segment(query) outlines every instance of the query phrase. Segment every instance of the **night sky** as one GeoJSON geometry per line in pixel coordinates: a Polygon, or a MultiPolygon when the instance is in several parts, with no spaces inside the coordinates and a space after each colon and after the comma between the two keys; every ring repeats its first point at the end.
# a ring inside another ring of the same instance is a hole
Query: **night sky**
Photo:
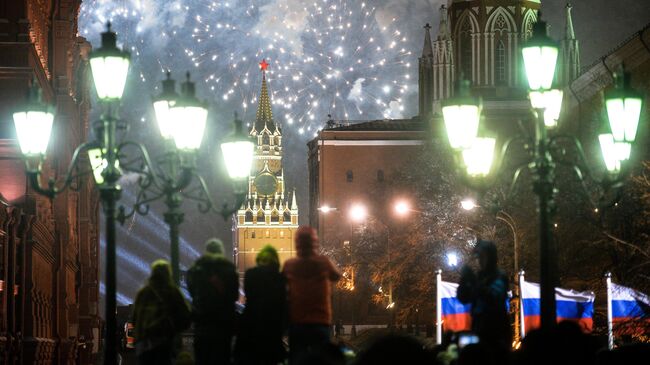
{"type": "MultiPolygon", "coordinates": [[[[358,120],[386,118],[409,118],[417,113],[417,65],[423,41],[423,25],[431,22],[435,34],[439,20],[438,7],[446,1],[402,0],[351,1],[333,0],[229,0],[89,0],[82,2],[79,31],[97,48],[104,22],[110,20],[118,34],[118,41],[132,53],[132,66],[124,97],[121,115],[132,123],[128,138],[143,141],[154,153],[160,150],[160,139],[149,97],[157,93],[164,71],[169,68],[178,81],[187,69],[197,83],[197,95],[210,104],[209,124],[199,158],[200,173],[206,178],[215,201],[228,200],[231,192],[218,149],[220,140],[230,132],[233,111],[237,110],[250,123],[255,115],[261,79],[258,64],[265,57],[270,64],[268,78],[273,101],[274,118],[283,126],[285,180],[288,188],[297,188],[302,223],[307,224],[307,143],[324,124],[329,113],[336,119],[358,120]]],[[[577,0],[572,2],[575,33],[580,42],[581,62],[583,67],[589,66],[650,22],[650,10],[647,0],[577,0]]],[[[159,257],[168,258],[169,244],[167,227],[162,218],[164,204],[154,204],[149,215],[135,217],[118,230],[118,303],[129,303],[148,275],[148,264],[159,257]]],[[[200,254],[204,240],[213,236],[222,237],[229,251],[232,225],[216,215],[199,213],[194,202],[185,202],[186,221],[181,227],[181,265],[186,268],[200,254]]],[[[542,6],[543,18],[549,22],[551,36],[559,40],[564,27],[565,1],[544,1],[542,6]]],[[[123,182],[125,189],[121,203],[133,204],[135,188],[133,176],[126,176],[123,182]]],[[[93,117],[98,117],[98,108],[94,108],[93,117]]]]}

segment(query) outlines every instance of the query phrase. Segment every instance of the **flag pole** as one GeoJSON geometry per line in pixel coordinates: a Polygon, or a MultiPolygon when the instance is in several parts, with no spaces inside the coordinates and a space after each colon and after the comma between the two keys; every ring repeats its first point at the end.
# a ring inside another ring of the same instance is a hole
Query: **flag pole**
{"type": "Polygon", "coordinates": [[[523,283],[525,279],[524,275],[526,271],[522,270],[519,273],[519,313],[520,339],[523,339],[526,335],[524,319],[524,312],[523,291],[523,283]]]}
{"type": "Polygon", "coordinates": [[[611,277],[611,273],[607,272],[605,275],[606,280],[607,298],[607,317],[608,339],[608,346],[609,350],[612,350],[614,346],[613,335],[613,330],[612,307],[612,298],[611,277]]]}
{"type": "Polygon", "coordinates": [[[436,343],[441,345],[442,341],[442,301],[440,289],[441,287],[441,280],[442,282],[441,276],[442,270],[436,270],[436,343]]]}

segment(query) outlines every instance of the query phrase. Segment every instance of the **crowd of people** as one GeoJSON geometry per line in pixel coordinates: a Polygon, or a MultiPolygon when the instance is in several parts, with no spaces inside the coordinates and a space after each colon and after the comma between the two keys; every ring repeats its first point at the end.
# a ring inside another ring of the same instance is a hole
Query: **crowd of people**
{"type": "MultiPolygon", "coordinates": [[[[262,248],[256,258],[257,266],[246,271],[244,278],[244,290],[246,294],[246,304],[242,315],[237,320],[236,303],[239,299],[239,280],[235,265],[224,257],[223,243],[217,239],[208,240],[205,252],[187,272],[187,288],[191,297],[191,308],[185,301],[179,288],[173,283],[169,263],[162,260],[154,262],[148,284],[138,292],[134,307],[133,319],[135,330],[136,356],[140,364],[171,365],[177,356],[173,351],[179,348],[179,335],[193,324],[194,336],[194,362],[199,365],[209,364],[274,365],[282,363],[288,358],[290,364],[308,364],[314,353],[329,345],[332,320],[331,298],[332,286],[340,277],[338,270],[328,258],[318,253],[318,239],[314,228],[303,226],[294,234],[297,256],[286,261],[281,270],[278,252],[270,244],[262,248]],[[289,336],[289,353],[286,352],[282,339],[286,332],[289,336]]],[[[184,353],[178,360],[188,359],[184,353]]]]}
{"type": "Polygon", "coordinates": [[[173,281],[169,263],[161,259],[153,263],[148,284],[137,293],[133,314],[135,328],[136,354],[139,365],[194,364],[276,365],[280,364],[341,365],[356,364],[361,365],[406,364],[421,365],[484,364],[488,365],[515,364],[620,364],[645,363],[650,357],[650,347],[643,345],[626,346],[610,351],[595,337],[583,333],[575,323],[563,322],[548,332],[534,331],[528,334],[517,351],[512,352],[508,313],[504,305],[507,297],[508,278],[497,266],[497,251],[493,242],[479,240],[474,251],[478,264],[475,271],[468,266],[463,268],[457,296],[460,301],[472,304],[472,335],[478,338],[477,343],[463,344],[455,334],[447,334],[441,345],[427,346],[416,337],[395,333],[379,336],[367,347],[354,354],[342,343],[334,344],[330,337],[332,321],[331,296],[332,286],[340,277],[339,271],[329,259],[318,252],[318,239],[314,229],[305,225],[298,229],[295,236],[297,256],[286,261],[281,269],[277,251],[269,245],[260,250],[256,258],[257,266],[246,271],[244,278],[246,304],[242,316],[237,316],[236,303],[239,299],[239,278],[234,264],[224,257],[223,244],[217,238],[206,242],[205,254],[197,260],[187,273],[187,286],[191,299],[191,307],[173,281]],[[180,334],[194,324],[194,353],[180,352],[180,334]],[[288,353],[283,339],[286,333],[289,340],[288,353]]]}

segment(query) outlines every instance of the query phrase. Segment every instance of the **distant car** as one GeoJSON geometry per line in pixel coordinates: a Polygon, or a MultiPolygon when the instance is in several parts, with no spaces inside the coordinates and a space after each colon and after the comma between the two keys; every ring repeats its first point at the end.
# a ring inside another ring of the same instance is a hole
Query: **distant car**
{"type": "Polygon", "coordinates": [[[124,328],[125,334],[125,347],[127,350],[130,349],[135,349],[134,325],[134,323],[132,322],[126,322],[124,328]]]}

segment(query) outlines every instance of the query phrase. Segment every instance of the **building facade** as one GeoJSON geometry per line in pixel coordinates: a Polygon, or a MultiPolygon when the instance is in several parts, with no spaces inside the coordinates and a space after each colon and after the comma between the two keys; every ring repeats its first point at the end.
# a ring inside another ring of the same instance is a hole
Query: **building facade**
{"type": "Polygon", "coordinates": [[[261,63],[262,83],[256,118],[249,133],[256,143],[253,166],[248,181],[248,194],[246,200],[237,213],[234,229],[233,245],[234,249],[233,256],[241,277],[247,269],[256,266],[255,259],[261,248],[269,244],[276,248],[282,263],[291,257],[295,256],[295,249],[293,241],[294,234],[298,227],[298,210],[295,191],[288,192],[285,185],[284,172],[282,161],[283,152],[281,127],[274,121],[271,106],[266,78],[266,70],[268,65],[263,59],[261,63]]]}
{"type": "MultiPolygon", "coordinates": [[[[517,109],[517,100],[527,104],[525,77],[520,54],[521,46],[530,36],[541,5],[539,0],[451,0],[440,8],[440,20],[437,32],[432,42],[429,25],[425,27],[425,38],[422,55],[419,59],[419,115],[428,119],[440,113],[442,101],[453,95],[456,81],[462,78],[470,80],[474,95],[484,98],[487,114],[492,109],[517,109]]],[[[579,45],[574,33],[570,4],[566,5],[566,20],[562,39],[560,41],[560,53],[558,61],[557,82],[562,87],[566,87],[578,76],[580,64],[579,45]]]]}
{"type": "Polygon", "coordinates": [[[80,0],[38,1],[4,1],[0,8],[0,364],[90,364],[100,344],[99,291],[99,256],[98,195],[88,179],[75,183],[76,190],[68,190],[51,201],[35,193],[27,186],[23,164],[12,121],[12,114],[24,101],[31,79],[40,86],[46,101],[56,105],[56,116],[47,160],[44,166],[44,177],[64,176],[74,148],[87,138],[90,105],[88,55],[91,45],[76,33],[80,0]]]}
{"type": "MultiPolygon", "coordinates": [[[[413,119],[357,122],[331,122],[309,145],[309,164],[310,224],[318,227],[328,227],[323,216],[317,209],[325,204],[339,208],[340,204],[350,204],[352,197],[358,197],[366,191],[369,183],[376,182],[376,173],[381,170],[386,176],[410,159],[412,147],[428,138],[447,139],[441,114],[441,103],[454,95],[455,84],[461,77],[470,80],[473,94],[481,97],[483,122],[487,130],[498,132],[500,140],[518,131],[520,121],[530,119],[530,108],[520,56],[520,46],[531,34],[541,3],[536,0],[450,0],[440,10],[440,18],[435,35],[429,23],[424,26],[424,42],[419,62],[418,95],[419,115],[413,119]],[[357,179],[347,180],[346,172],[351,172],[357,179]]],[[[570,12],[571,8],[567,4],[565,29],[558,66],[560,77],[565,86],[578,75],[579,53],[570,12]]],[[[318,230],[322,241],[329,240],[327,228],[318,230]]]]}

